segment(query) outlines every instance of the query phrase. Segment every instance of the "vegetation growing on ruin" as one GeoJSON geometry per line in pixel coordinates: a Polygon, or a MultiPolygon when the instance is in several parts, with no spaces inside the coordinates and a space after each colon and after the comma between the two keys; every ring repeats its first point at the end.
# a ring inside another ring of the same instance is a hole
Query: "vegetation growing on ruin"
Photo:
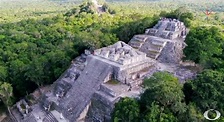
{"type": "Polygon", "coordinates": [[[191,28],[190,32],[186,39],[187,47],[184,51],[187,60],[192,60],[201,65],[206,70],[199,74],[195,80],[190,81],[182,86],[178,84],[178,80],[173,76],[167,73],[160,73],[154,74],[154,79],[150,78],[145,81],[146,92],[143,93],[139,101],[134,99],[126,98],[120,101],[116,106],[113,115],[114,121],[136,121],[140,120],[151,121],[180,121],[189,120],[189,122],[196,121],[200,121],[203,119],[202,114],[209,107],[217,108],[223,115],[224,107],[222,95],[224,94],[223,87],[224,59],[223,40],[224,17],[222,0],[218,0],[216,4],[209,4],[205,1],[198,3],[196,2],[191,4],[190,0],[185,3],[188,8],[181,7],[177,9],[180,5],[169,1],[144,1],[120,2],[117,0],[103,6],[107,9],[106,13],[99,16],[88,6],[92,4],[85,3],[79,6],[75,3],[52,3],[52,1],[39,2],[33,1],[29,4],[31,7],[23,7],[27,4],[22,3],[18,6],[14,4],[0,3],[0,24],[0,82],[0,89],[4,83],[10,91],[10,101],[5,100],[1,95],[0,97],[7,107],[10,106],[12,101],[15,101],[28,94],[38,87],[53,83],[67,68],[70,64],[71,60],[83,52],[84,49],[93,49],[98,48],[112,44],[119,40],[127,42],[136,34],[144,33],[145,29],[151,27],[156,23],[160,16],[164,16],[174,18],[180,18],[187,26],[191,28]],[[215,11],[206,21],[204,12],[208,8],[215,11]],[[15,99],[11,99],[12,87],[15,99]],[[184,14],[179,12],[185,10],[184,14]],[[121,111],[122,115],[117,113],[121,111]],[[158,87],[150,87],[156,85],[158,87]],[[39,7],[32,7],[37,5],[39,7]]]}
{"type": "Polygon", "coordinates": [[[112,80],[107,81],[106,83],[108,84],[115,85],[119,84],[119,81],[115,80],[112,79],[112,80]]]}

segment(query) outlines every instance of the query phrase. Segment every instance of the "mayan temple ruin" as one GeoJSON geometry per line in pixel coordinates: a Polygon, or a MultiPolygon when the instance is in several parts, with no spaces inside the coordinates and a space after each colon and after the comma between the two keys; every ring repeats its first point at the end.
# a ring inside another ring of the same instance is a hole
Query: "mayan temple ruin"
{"type": "Polygon", "coordinates": [[[73,60],[71,65],[54,84],[43,90],[42,93],[34,93],[32,99],[24,99],[18,102],[12,108],[12,113],[18,122],[109,122],[111,118],[110,114],[114,108],[114,104],[119,101],[120,98],[125,97],[138,97],[143,90],[140,86],[144,78],[150,77],[154,72],[163,71],[167,71],[177,76],[180,80],[182,82],[195,76],[195,72],[188,69],[181,65],[182,51],[186,45],[184,42],[187,32],[188,31],[183,23],[178,20],[165,18],[161,18],[157,24],[152,28],[146,30],[144,34],[135,35],[128,44],[121,41],[109,46],[94,50],[93,52],[86,50],[85,53],[73,60]]]}

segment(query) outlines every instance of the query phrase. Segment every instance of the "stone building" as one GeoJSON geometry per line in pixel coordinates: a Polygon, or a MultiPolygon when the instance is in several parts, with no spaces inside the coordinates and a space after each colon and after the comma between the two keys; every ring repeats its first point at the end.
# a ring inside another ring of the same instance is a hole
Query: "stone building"
{"type": "Polygon", "coordinates": [[[146,56],[146,54],[133,48],[123,42],[119,41],[113,45],[99,49],[95,50],[94,54],[88,53],[80,58],[77,58],[69,69],[64,74],[61,78],[52,85],[53,88],[42,96],[41,101],[29,107],[31,111],[27,112],[25,117],[21,117],[17,116],[19,120],[35,122],[42,121],[46,122],[50,121],[59,122],[65,122],[84,121],[93,120],[93,118],[100,120],[110,120],[110,113],[112,109],[115,102],[118,101],[121,95],[126,96],[137,94],[131,92],[140,92],[131,89],[137,87],[141,82],[143,77],[147,72],[149,68],[155,64],[155,60],[152,59],[146,56]],[[92,114],[90,110],[95,110],[95,102],[103,103],[101,105],[110,112],[102,114],[105,116],[101,116],[100,111],[98,111],[98,117],[92,114]],[[111,83],[109,82],[116,82],[116,84],[111,83]],[[88,120],[86,118],[88,112],[88,120]]]}
{"type": "Polygon", "coordinates": [[[179,21],[180,20],[165,18],[163,18],[159,20],[159,22],[152,28],[146,29],[145,34],[136,35],[129,41],[129,45],[147,54],[148,57],[155,59],[159,59],[160,61],[168,63],[168,62],[177,63],[182,60],[181,59],[183,55],[182,49],[187,45],[184,42],[187,32],[187,30],[183,22],[179,21]]]}
{"type": "Polygon", "coordinates": [[[109,122],[111,118],[110,114],[114,108],[114,104],[122,97],[139,97],[139,94],[143,91],[140,85],[145,77],[150,77],[155,71],[169,71],[176,75],[181,77],[181,79],[185,79],[185,74],[192,74],[188,70],[184,70],[176,66],[179,60],[172,61],[176,57],[181,57],[173,50],[183,50],[184,38],[180,39],[186,35],[186,29],[183,23],[177,20],[167,19],[162,19],[153,28],[147,29],[145,34],[136,35],[130,40],[129,45],[121,41],[109,46],[94,50],[93,52],[85,51],[85,53],[73,60],[71,66],[61,76],[61,77],[37,98],[32,103],[27,100],[23,100],[17,103],[12,109],[12,113],[16,120],[23,122],[109,122]],[[171,56],[170,60],[166,60],[167,56],[171,56]],[[167,63],[173,63],[173,65],[165,64],[167,63]],[[171,53],[170,55],[166,53],[171,53]]]}
{"type": "Polygon", "coordinates": [[[183,22],[179,21],[180,20],[166,18],[162,18],[154,27],[146,30],[145,33],[149,35],[160,37],[167,39],[171,39],[171,40],[182,37],[185,37],[187,33],[186,27],[185,27],[183,22]]]}
{"type": "Polygon", "coordinates": [[[110,77],[109,79],[110,81],[110,78],[115,79],[123,83],[125,83],[127,84],[139,78],[140,78],[142,72],[143,74],[145,70],[146,69],[153,65],[156,62],[152,59],[147,57],[146,54],[133,48],[129,45],[124,43],[124,42],[119,41],[113,45],[99,49],[95,50],[94,53],[95,55],[92,57],[100,60],[98,61],[102,61],[105,62],[112,67],[113,67],[113,72],[110,77]]]}

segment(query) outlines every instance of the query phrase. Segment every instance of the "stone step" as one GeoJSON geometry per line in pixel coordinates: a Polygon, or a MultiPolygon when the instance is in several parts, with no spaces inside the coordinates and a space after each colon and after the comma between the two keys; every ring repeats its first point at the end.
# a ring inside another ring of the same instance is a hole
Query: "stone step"
{"type": "Polygon", "coordinates": [[[112,97],[115,97],[116,95],[116,93],[107,87],[101,84],[100,87],[100,91],[112,97]]]}
{"type": "Polygon", "coordinates": [[[45,117],[43,121],[44,122],[58,122],[56,118],[55,118],[51,112],[49,112],[45,117]]]}
{"type": "Polygon", "coordinates": [[[159,53],[157,53],[149,51],[147,54],[148,57],[155,59],[158,57],[159,53]]]}
{"type": "Polygon", "coordinates": [[[21,120],[23,117],[23,116],[16,107],[13,107],[11,110],[11,111],[13,115],[17,120],[21,120]]]}
{"type": "Polygon", "coordinates": [[[51,112],[48,114],[50,118],[53,122],[58,122],[58,121],[51,112]]]}
{"type": "Polygon", "coordinates": [[[164,47],[166,42],[161,41],[157,40],[153,40],[152,42],[152,46],[153,45],[161,47],[164,47]]]}
{"type": "Polygon", "coordinates": [[[24,120],[21,121],[23,122],[37,122],[34,115],[32,114],[29,115],[25,117],[27,118],[24,120]]]}
{"type": "Polygon", "coordinates": [[[142,43],[138,42],[140,43],[136,42],[132,42],[128,44],[133,47],[134,48],[135,48],[139,49],[142,45],[142,43]]]}
{"type": "Polygon", "coordinates": [[[1,122],[18,122],[16,121],[15,121],[9,117],[4,118],[1,122]]]}
{"type": "Polygon", "coordinates": [[[161,49],[149,48],[148,51],[158,53],[162,52],[161,51],[161,49]]]}
{"type": "Polygon", "coordinates": [[[113,101],[117,99],[117,97],[113,98],[115,97],[112,97],[109,95],[101,91],[96,91],[94,94],[94,98],[99,98],[97,99],[103,102],[103,103],[108,105],[109,107],[113,101]]]}

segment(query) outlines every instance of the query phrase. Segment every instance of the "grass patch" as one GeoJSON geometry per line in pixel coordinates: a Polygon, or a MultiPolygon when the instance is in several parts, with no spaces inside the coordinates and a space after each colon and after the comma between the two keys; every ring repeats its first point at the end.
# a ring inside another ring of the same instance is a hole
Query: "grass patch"
{"type": "Polygon", "coordinates": [[[22,109],[26,109],[26,106],[24,104],[20,104],[20,105],[22,109]]]}
{"type": "Polygon", "coordinates": [[[119,81],[115,80],[109,80],[109,81],[105,83],[113,85],[119,84],[119,81]]]}

